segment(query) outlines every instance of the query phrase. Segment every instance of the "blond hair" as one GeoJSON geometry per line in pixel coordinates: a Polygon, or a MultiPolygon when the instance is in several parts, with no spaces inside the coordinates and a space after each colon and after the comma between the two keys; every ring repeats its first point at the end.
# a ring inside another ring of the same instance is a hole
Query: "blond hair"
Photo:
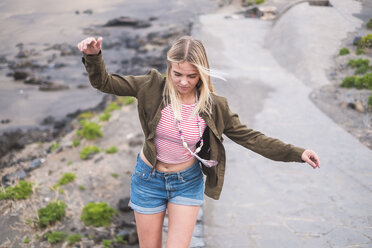
{"type": "Polygon", "coordinates": [[[180,120],[182,119],[180,110],[181,102],[178,91],[171,79],[171,71],[172,63],[180,63],[187,62],[196,67],[199,73],[200,77],[199,81],[197,85],[198,102],[192,114],[204,112],[211,115],[212,107],[212,100],[211,93],[214,93],[214,89],[211,80],[210,70],[208,61],[204,47],[201,41],[189,36],[183,36],[174,43],[167,54],[167,73],[166,82],[164,90],[164,100],[166,105],[171,104],[176,119],[180,120]]]}

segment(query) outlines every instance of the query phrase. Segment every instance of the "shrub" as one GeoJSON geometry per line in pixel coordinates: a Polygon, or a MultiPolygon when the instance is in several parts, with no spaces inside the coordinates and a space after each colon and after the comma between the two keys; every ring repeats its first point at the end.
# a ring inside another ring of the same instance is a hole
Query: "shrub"
{"type": "Polygon", "coordinates": [[[81,141],[80,139],[74,139],[72,144],[73,144],[74,147],[76,147],[80,145],[81,141]]]}
{"type": "Polygon", "coordinates": [[[102,244],[103,248],[110,248],[112,244],[113,241],[109,240],[107,240],[103,239],[102,242],[102,244]]]}
{"type": "Polygon", "coordinates": [[[85,186],[81,185],[79,187],[80,190],[84,191],[85,190],[85,186]]]}
{"type": "Polygon", "coordinates": [[[27,236],[24,240],[24,243],[27,244],[31,241],[30,240],[27,236]]]}
{"type": "Polygon", "coordinates": [[[372,107],[372,94],[371,94],[368,99],[368,106],[371,107],[372,107]]]}
{"type": "Polygon", "coordinates": [[[100,202],[96,203],[90,202],[92,203],[89,203],[85,206],[84,207],[82,211],[81,219],[84,223],[87,226],[92,225],[96,227],[104,226],[108,226],[110,223],[113,217],[117,212],[112,208],[108,206],[106,202],[100,202]]]}
{"type": "Polygon", "coordinates": [[[66,205],[63,201],[57,200],[57,201],[49,203],[46,207],[39,209],[38,212],[39,222],[41,227],[45,227],[56,222],[57,221],[61,220],[65,215],[65,211],[66,205]]]}
{"type": "Polygon", "coordinates": [[[57,143],[51,145],[50,148],[50,152],[54,152],[56,150],[60,147],[60,143],[59,142],[55,142],[57,143]]]}
{"type": "Polygon", "coordinates": [[[264,3],[266,1],[264,0],[255,0],[255,4],[259,5],[260,4],[264,3]]]}
{"type": "Polygon", "coordinates": [[[354,74],[356,75],[357,74],[365,74],[368,70],[372,69],[367,65],[367,66],[365,65],[363,65],[359,67],[355,70],[354,74]]]}
{"type": "Polygon", "coordinates": [[[76,175],[72,173],[66,173],[64,174],[63,174],[61,178],[55,186],[55,187],[58,186],[65,185],[73,181],[76,177],[76,175]]]}
{"type": "Polygon", "coordinates": [[[68,166],[72,164],[73,162],[72,161],[68,161],[67,164],[68,166]]]}
{"type": "Polygon", "coordinates": [[[368,29],[372,29],[372,18],[371,18],[366,25],[368,29]]]}
{"type": "Polygon", "coordinates": [[[79,120],[84,119],[90,119],[94,116],[92,112],[90,111],[86,112],[85,112],[78,115],[78,118],[79,120]]]}
{"type": "Polygon", "coordinates": [[[133,97],[129,96],[123,96],[125,97],[120,96],[120,98],[119,96],[115,102],[120,105],[125,106],[132,104],[137,100],[133,97]]]}
{"type": "Polygon", "coordinates": [[[101,129],[101,126],[98,124],[94,122],[85,122],[82,127],[81,129],[77,130],[77,136],[86,138],[86,139],[90,140],[94,140],[98,138],[99,137],[103,137],[103,134],[100,129],[101,129]]]}
{"type": "Polygon", "coordinates": [[[367,59],[356,59],[354,60],[352,59],[348,61],[348,66],[352,67],[353,68],[357,68],[365,66],[369,66],[369,60],[367,59]]]}
{"type": "Polygon", "coordinates": [[[113,146],[109,148],[104,151],[108,154],[112,154],[118,152],[118,151],[117,147],[113,146]]]}
{"type": "Polygon", "coordinates": [[[111,176],[115,178],[118,178],[119,176],[120,175],[116,173],[112,173],[111,176]]]}
{"type": "Polygon", "coordinates": [[[372,48],[372,34],[369,34],[361,38],[360,43],[359,41],[358,47],[365,48],[372,48]]]}
{"type": "Polygon", "coordinates": [[[10,186],[5,189],[3,188],[1,188],[0,193],[0,200],[7,199],[12,199],[10,200],[19,199],[27,199],[29,195],[33,192],[32,189],[33,183],[26,181],[20,180],[16,186],[10,186]]]}
{"type": "Polygon", "coordinates": [[[359,78],[360,82],[360,84],[362,85],[362,89],[363,88],[371,89],[372,91],[372,73],[369,73],[359,78]]]}
{"type": "Polygon", "coordinates": [[[341,84],[341,87],[348,88],[354,87],[355,86],[355,82],[357,77],[355,76],[348,76],[347,78],[346,76],[341,84]]]}
{"type": "Polygon", "coordinates": [[[346,55],[350,53],[348,48],[342,48],[341,50],[340,48],[339,55],[341,56],[346,55]]]}
{"type": "Polygon", "coordinates": [[[55,243],[62,241],[67,235],[65,232],[60,232],[54,231],[50,233],[47,233],[43,236],[48,240],[48,242],[52,244],[55,243]]]}
{"type": "Polygon", "coordinates": [[[83,237],[82,235],[78,234],[73,234],[69,235],[66,239],[68,242],[68,246],[72,246],[74,244],[78,242],[80,242],[83,237]]]}
{"type": "Polygon", "coordinates": [[[112,104],[111,102],[107,108],[106,108],[105,112],[112,112],[112,111],[120,109],[120,108],[116,102],[112,102],[112,104]]]}
{"type": "Polygon", "coordinates": [[[363,48],[358,47],[356,51],[357,56],[358,55],[365,54],[365,52],[363,48]]]}
{"type": "Polygon", "coordinates": [[[109,112],[105,112],[99,116],[99,121],[108,121],[110,119],[111,115],[109,112]]]}
{"type": "Polygon", "coordinates": [[[84,147],[80,153],[80,158],[83,159],[88,159],[90,155],[92,155],[96,153],[99,153],[100,151],[100,149],[96,146],[86,146],[88,147],[84,147]]]}

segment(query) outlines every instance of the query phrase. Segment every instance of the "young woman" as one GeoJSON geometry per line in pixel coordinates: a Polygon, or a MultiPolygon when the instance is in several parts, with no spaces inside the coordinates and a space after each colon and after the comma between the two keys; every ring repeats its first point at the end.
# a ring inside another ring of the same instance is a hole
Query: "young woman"
{"type": "Polygon", "coordinates": [[[167,53],[167,73],[165,78],[156,70],[149,71],[146,75],[136,76],[123,76],[107,73],[101,53],[102,38],[87,38],[78,44],[79,50],[83,52],[83,60],[92,86],[104,92],[121,96],[133,96],[137,98],[139,118],[145,137],[144,145],[138,156],[136,166],[132,175],[131,184],[130,206],[134,210],[139,238],[140,247],[162,247],[162,227],[166,208],[168,211],[168,228],[167,247],[189,247],[190,242],[200,206],[203,205],[203,193],[214,199],[219,199],[223,185],[226,157],[222,143],[224,134],[237,143],[272,160],[291,162],[306,162],[314,168],[321,166],[319,159],[315,152],[297,147],[266,136],[241,124],[237,115],[230,111],[226,99],[215,94],[211,80],[209,65],[204,47],[200,41],[191,37],[180,37],[167,53]],[[203,174],[206,175],[205,187],[203,174]]]}

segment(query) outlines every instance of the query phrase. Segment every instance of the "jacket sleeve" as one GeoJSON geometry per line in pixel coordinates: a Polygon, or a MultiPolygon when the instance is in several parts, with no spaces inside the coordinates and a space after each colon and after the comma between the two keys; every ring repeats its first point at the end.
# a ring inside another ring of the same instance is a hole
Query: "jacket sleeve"
{"type": "Polygon", "coordinates": [[[241,123],[237,114],[231,112],[227,103],[225,101],[226,106],[225,107],[226,112],[225,115],[227,117],[225,125],[224,134],[232,140],[237,143],[267,158],[278,161],[291,162],[305,162],[300,158],[305,149],[288,144],[284,143],[278,139],[272,138],[266,136],[260,132],[252,129],[247,128],[247,126],[241,123]]]}
{"type": "Polygon", "coordinates": [[[89,80],[92,86],[97,89],[103,92],[120,96],[132,96],[137,97],[137,94],[142,85],[146,83],[151,82],[154,77],[160,77],[161,75],[155,70],[150,70],[147,74],[139,76],[122,76],[115,74],[109,74],[106,70],[103,58],[101,51],[98,55],[89,55],[83,54],[82,61],[88,73],[89,80]]]}

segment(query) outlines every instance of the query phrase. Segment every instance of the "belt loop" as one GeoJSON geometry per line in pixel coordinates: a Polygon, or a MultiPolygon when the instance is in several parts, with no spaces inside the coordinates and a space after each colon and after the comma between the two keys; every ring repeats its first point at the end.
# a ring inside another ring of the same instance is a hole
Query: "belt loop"
{"type": "Polygon", "coordinates": [[[177,172],[178,180],[182,181],[180,182],[185,182],[180,172],[177,172]]]}

